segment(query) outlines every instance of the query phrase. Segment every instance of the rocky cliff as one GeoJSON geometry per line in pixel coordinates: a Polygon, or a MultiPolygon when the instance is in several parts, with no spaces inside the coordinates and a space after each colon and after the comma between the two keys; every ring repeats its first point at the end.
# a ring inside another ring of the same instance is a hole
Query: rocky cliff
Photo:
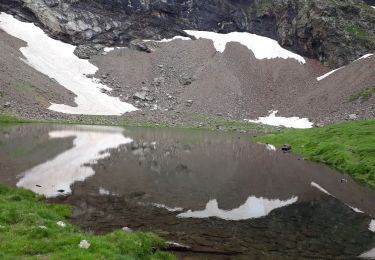
{"type": "Polygon", "coordinates": [[[348,63],[367,53],[375,52],[375,9],[370,7],[371,1],[367,4],[360,0],[315,0],[311,1],[301,0],[152,0],[1,0],[0,5],[0,10],[17,15],[21,19],[35,22],[54,37],[85,47],[97,44],[96,48],[113,45],[128,45],[131,41],[139,39],[159,39],[184,34],[184,29],[207,30],[225,33],[233,31],[244,31],[254,33],[276,39],[283,47],[305,56],[317,59],[331,67],[337,67],[348,63]]]}

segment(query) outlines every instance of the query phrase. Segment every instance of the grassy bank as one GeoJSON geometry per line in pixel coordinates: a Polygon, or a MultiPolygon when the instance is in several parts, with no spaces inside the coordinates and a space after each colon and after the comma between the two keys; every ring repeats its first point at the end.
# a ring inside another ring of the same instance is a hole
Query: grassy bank
{"type": "Polygon", "coordinates": [[[324,163],[342,172],[350,175],[356,180],[362,183],[365,183],[375,189],[375,120],[370,121],[359,121],[327,126],[322,128],[318,128],[302,130],[288,130],[284,132],[276,134],[266,137],[258,138],[257,141],[270,143],[280,148],[285,143],[292,145],[293,151],[302,155],[307,159],[324,163]]]}
{"type": "Polygon", "coordinates": [[[140,233],[126,233],[123,231],[119,231],[103,236],[98,236],[91,234],[83,233],[76,227],[68,223],[67,220],[71,213],[71,209],[67,206],[47,204],[42,197],[35,194],[29,191],[10,188],[0,185],[0,259],[174,259],[173,256],[167,253],[153,250],[156,248],[161,248],[164,242],[159,238],[152,234],[140,233]],[[79,245],[82,240],[87,240],[91,246],[87,249],[80,248],[79,245]],[[65,227],[58,225],[59,220],[67,224],[65,227]]]}

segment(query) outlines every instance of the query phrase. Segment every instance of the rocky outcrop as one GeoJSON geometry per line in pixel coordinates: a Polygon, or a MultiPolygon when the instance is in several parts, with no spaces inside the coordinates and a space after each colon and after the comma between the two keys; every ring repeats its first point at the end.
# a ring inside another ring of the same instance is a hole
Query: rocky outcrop
{"type": "MultiPolygon", "coordinates": [[[[2,0],[0,4],[0,10],[17,15],[19,18],[37,23],[54,37],[79,45],[92,45],[97,44],[126,46],[135,39],[158,39],[180,35],[186,35],[182,30],[187,29],[207,30],[225,33],[233,31],[245,31],[269,37],[275,39],[284,47],[305,56],[317,59],[329,66],[336,67],[349,63],[366,53],[375,52],[375,10],[361,0],[316,0],[312,1],[296,0],[213,0],[206,1],[196,0],[62,0],[2,0]]],[[[82,49],[97,49],[91,47],[82,49]]]]}

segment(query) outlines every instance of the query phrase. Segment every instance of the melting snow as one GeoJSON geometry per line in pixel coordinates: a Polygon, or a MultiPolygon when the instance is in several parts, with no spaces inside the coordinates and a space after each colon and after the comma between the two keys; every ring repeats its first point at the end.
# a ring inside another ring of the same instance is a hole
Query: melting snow
{"type": "Polygon", "coordinates": [[[107,151],[108,149],[115,148],[123,144],[131,143],[132,139],[124,137],[122,133],[123,129],[119,128],[89,127],[81,127],[80,130],[71,130],[53,131],[49,133],[50,138],[61,138],[74,137],[73,148],[62,153],[51,160],[36,166],[22,174],[23,177],[18,181],[17,186],[31,190],[36,193],[44,195],[47,197],[54,197],[60,195],[70,194],[71,190],[70,186],[77,181],[83,181],[87,178],[95,174],[94,170],[87,164],[91,164],[110,155],[107,151]]]}
{"type": "Polygon", "coordinates": [[[294,59],[303,64],[306,63],[305,59],[301,56],[287,50],[281,47],[278,42],[272,39],[254,34],[243,32],[234,32],[226,34],[221,34],[213,32],[201,31],[185,30],[186,33],[195,37],[198,39],[201,38],[212,40],[217,51],[220,52],[224,52],[226,47],[227,43],[232,42],[237,42],[245,46],[252,51],[257,59],[269,59],[280,58],[287,59],[289,58],[294,59]]]}
{"type": "Polygon", "coordinates": [[[33,24],[19,21],[12,16],[4,13],[0,13],[0,28],[9,34],[22,40],[27,42],[27,46],[20,49],[25,58],[24,62],[37,70],[53,79],[76,95],[75,102],[78,107],[74,107],[62,104],[52,104],[48,109],[62,113],[73,114],[102,115],[120,115],[124,113],[138,110],[130,104],[121,101],[117,98],[109,96],[101,92],[101,89],[111,90],[110,88],[97,82],[96,80],[87,78],[85,75],[94,74],[99,69],[87,60],[81,59],[74,55],[75,46],[50,38],[39,28],[33,24]]]}
{"type": "MultiPolygon", "coordinates": [[[[334,73],[339,70],[345,67],[345,66],[338,68],[327,73],[319,77],[317,77],[317,80],[320,81],[334,73]]],[[[369,58],[370,57],[374,55],[372,54],[366,54],[356,60],[354,61],[353,62],[353,63],[363,59],[369,58]]]]}
{"type": "Polygon", "coordinates": [[[155,41],[157,42],[166,43],[166,42],[170,42],[176,40],[191,40],[191,38],[187,37],[180,36],[176,36],[170,39],[163,39],[159,41],[155,41]]]}
{"type": "Polygon", "coordinates": [[[204,218],[215,217],[227,220],[242,220],[249,219],[258,218],[266,216],[275,209],[287,206],[297,202],[298,197],[293,197],[289,200],[283,201],[277,199],[273,200],[251,196],[247,200],[244,204],[237,208],[230,210],[225,210],[219,209],[217,200],[215,199],[208,202],[205,209],[201,211],[192,211],[190,210],[186,212],[178,214],[177,217],[184,218],[204,218]]]}
{"type": "Polygon", "coordinates": [[[289,128],[304,129],[313,127],[313,123],[308,120],[307,118],[291,117],[287,118],[288,117],[279,117],[275,115],[279,112],[277,111],[272,111],[269,116],[265,117],[259,117],[259,119],[255,120],[246,120],[248,119],[244,120],[251,123],[257,123],[274,126],[283,126],[289,128]]]}
{"type": "Polygon", "coordinates": [[[271,144],[266,144],[266,149],[270,151],[276,151],[277,150],[275,146],[271,144]]]}
{"type": "Polygon", "coordinates": [[[176,212],[184,210],[182,209],[184,208],[178,207],[174,207],[174,208],[166,206],[167,205],[156,203],[152,203],[153,206],[159,208],[165,209],[169,211],[170,212],[176,212]]]}

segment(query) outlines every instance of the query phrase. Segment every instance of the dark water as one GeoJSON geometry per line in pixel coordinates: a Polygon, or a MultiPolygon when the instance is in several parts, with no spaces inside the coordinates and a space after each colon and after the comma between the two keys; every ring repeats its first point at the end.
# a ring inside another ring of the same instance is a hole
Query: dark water
{"type": "Polygon", "coordinates": [[[0,129],[0,182],[10,185],[27,188],[47,196],[51,202],[70,204],[74,206],[74,213],[71,221],[86,230],[101,234],[125,227],[138,231],[152,231],[166,239],[191,246],[191,252],[177,253],[181,258],[195,259],[353,259],[361,255],[375,255],[375,233],[370,230],[371,222],[375,217],[375,192],[357,184],[349,178],[321,165],[305,161],[299,157],[273,150],[264,145],[251,143],[246,135],[163,129],[129,129],[102,127],[49,125],[24,125],[0,129]]]}

